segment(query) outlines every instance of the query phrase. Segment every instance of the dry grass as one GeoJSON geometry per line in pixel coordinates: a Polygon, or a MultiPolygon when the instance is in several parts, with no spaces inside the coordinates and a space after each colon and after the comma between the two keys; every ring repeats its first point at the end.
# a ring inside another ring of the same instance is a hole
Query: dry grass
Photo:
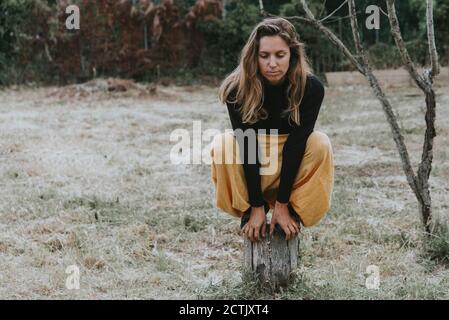
{"type": "MultiPolygon", "coordinates": [[[[302,231],[301,266],[296,270],[297,280],[288,291],[269,297],[241,275],[242,240],[238,235],[239,222],[214,208],[214,192],[208,165],[171,165],[169,156],[172,145],[169,141],[170,132],[178,127],[192,131],[192,120],[202,120],[202,130],[213,128],[223,130],[229,127],[225,108],[218,105],[215,88],[202,87],[192,88],[166,87],[154,95],[138,96],[126,93],[94,94],[76,100],[50,95],[54,88],[0,91],[0,298],[44,299],[48,298],[127,299],[221,298],[358,299],[374,299],[449,298],[449,271],[444,263],[429,259],[415,200],[405,180],[390,132],[379,104],[366,87],[328,88],[317,127],[329,135],[333,143],[336,171],[332,209],[319,225],[302,231]],[[81,268],[80,290],[66,290],[66,268],[74,264],[81,268]],[[380,290],[368,290],[365,286],[367,265],[377,265],[380,269],[380,290]]],[[[431,185],[435,212],[443,222],[447,218],[449,181],[448,111],[449,93],[441,87],[438,91],[438,125],[431,185]]],[[[424,125],[422,109],[424,99],[411,89],[397,89],[390,92],[393,104],[400,116],[413,162],[419,161],[424,125]]],[[[436,249],[449,243],[443,239],[435,244],[436,249]]]]}

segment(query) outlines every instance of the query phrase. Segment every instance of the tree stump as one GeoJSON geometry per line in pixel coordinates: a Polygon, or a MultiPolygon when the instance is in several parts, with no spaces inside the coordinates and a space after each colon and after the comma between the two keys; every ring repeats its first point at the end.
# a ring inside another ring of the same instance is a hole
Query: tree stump
{"type": "Polygon", "coordinates": [[[292,278],[291,273],[298,265],[299,238],[297,236],[287,241],[284,233],[279,227],[275,228],[271,239],[269,233],[270,224],[267,224],[267,232],[264,238],[254,243],[245,238],[244,241],[244,266],[245,270],[255,273],[263,287],[267,287],[272,290],[277,291],[282,287],[287,287],[292,278]]]}

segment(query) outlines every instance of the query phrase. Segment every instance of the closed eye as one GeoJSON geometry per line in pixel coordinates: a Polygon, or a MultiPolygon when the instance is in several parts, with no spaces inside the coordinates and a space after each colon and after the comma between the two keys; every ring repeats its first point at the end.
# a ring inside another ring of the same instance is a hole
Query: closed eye
{"type": "MultiPolygon", "coordinates": [[[[279,53],[275,55],[279,58],[285,57],[283,56],[287,55],[284,53],[279,53]]],[[[264,58],[264,59],[269,57],[269,55],[264,54],[260,54],[262,55],[258,55],[262,58],[264,58]]]]}

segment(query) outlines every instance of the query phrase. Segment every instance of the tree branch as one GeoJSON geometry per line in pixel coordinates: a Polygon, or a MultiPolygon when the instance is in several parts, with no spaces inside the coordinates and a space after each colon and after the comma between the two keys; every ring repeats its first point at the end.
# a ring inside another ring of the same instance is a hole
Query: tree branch
{"type": "Polygon", "coordinates": [[[407,180],[411,188],[414,192],[417,198],[421,198],[417,183],[417,179],[410,161],[410,159],[404,139],[390,103],[386,97],[381,87],[370,66],[369,59],[364,50],[361,41],[358,26],[355,4],[355,0],[349,0],[348,4],[350,13],[352,32],[357,53],[361,58],[363,63],[363,67],[366,72],[365,76],[373,89],[375,94],[381,103],[387,118],[387,120],[390,125],[395,143],[400,156],[404,172],[406,175],[407,180]]]}
{"type": "Polygon", "coordinates": [[[423,91],[426,96],[426,112],[425,116],[426,128],[421,159],[417,172],[416,185],[418,192],[417,198],[421,207],[423,222],[427,231],[430,233],[431,213],[431,200],[428,179],[429,181],[430,173],[432,168],[433,152],[433,142],[436,135],[435,126],[435,111],[436,107],[435,94],[432,85],[432,77],[439,73],[438,57],[435,46],[432,0],[427,0],[427,17],[426,21],[429,50],[431,62],[431,70],[425,70],[423,76],[419,75],[408,53],[402,38],[396,13],[395,8],[394,0],[387,0],[388,17],[391,25],[391,31],[401,56],[403,62],[412,78],[423,91]]]}
{"type": "MultiPolygon", "coordinates": [[[[308,19],[308,23],[310,23],[316,28],[325,34],[330,41],[340,49],[343,53],[352,63],[357,69],[361,73],[365,76],[365,71],[363,67],[350,51],[336,35],[329,29],[323,25],[320,21],[316,20],[313,14],[308,7],[305,0],[301,0],[302,5],[308,19]]],[[[295,18],[294,16],[289,18],[295,18]]]]}
{"type": "Polygon", "coordinates": [[[427,34],[431,64],[432,75],[430,76],[434,77],[438,75],[440,71],[440,67],[438,61],[438,54],[436,48],[434,31],[433,12],[433,0],[426,0],[426,18],[427,34]]]}
{"type": "Polygon", "coordinates": [[[365,58],[366,57],[364,53],[363,47],[361,43],[360,35],[358,31],[358,24],[357,20],[355,7],[354,0],[349,0],[348,4],[349,8],[350,18],[351,27],[356,50],[357,54],[362,57],[365,63],[367,62],[365,58]]]}
{"type": "Polygon", "coordinates": [[[351,25],[357,52],[361,57],[362,61],[360,63],[342,42],[332,31],[325,27],[318,21],[315,18],[313,14],[308,7],[305,0],[301,0],[302,5],[310,23],[325,34],[329,39],[333,43],[343,52],[358,70],[361,73],[367,78],[376,96],[380,101],[392,131],[393,137],[397,147],[408,183],[418,199],[422,198],[419,193],[415,174],[411,165],[409,155],[395,115],[389,101],[386,97],[377,79],[374,75],[369,65],[369,60],[365,53],[361,44],[360,36],[357,30],[357,21],[355,13],[355,9],[354,0],[349,0],[350,8],[351,25]]]}
{"type": "Polygon", "coordinates": [[[436,76],[439,72],[438,56],[435,45],[432,0],[427,0],[427,12],[426,19],[428,42],[431,64],[431,69],[425,70],[424,73],[424,78],[427,83],[427,90],[424,91],[426,96],[426,112],[425,116],[426,128],[424,139],[421,161],[418,168],[417,175],[417,180],[418,184],[421,189],[422,199],[422,204],[423,220],[426,226],[428,227],[431,221],[431,199],[429,187],[429,179],[432,167],[433,155],[433,145],[436,134],[435,126],[436,106],[435,93],[432,86],[433,76],[436,76]]]}
{"type": "Polygon", "coordinates": [[[266,13],[264,9],[263,0],[259,0],[259,3],[260,13],[262,16],[266,15],[266,13]]]}
{"type": "Polygon", "coordinates": [[[424,91],[426,92],[427,84],[421,75],[417,71],[409,55],[402,37],[396,12],[395,7],[395,0],[387,0],[386,2],[387,4],[388,16],[391,28],[391,32],[396,44],[403,62],[410,75],[417,85],[424,91]]]}
{"type": "Polygon", "coordinates": [[[423,219],[425,224],[428,225],[431,217],[430,214],[431,201],[429,187],[429,183],[428,183],[432,167],[433,155],[433,147],[434,137],[436,136],[435,125],[435,115],[436,104],[434,91],[431,86],[430,88],[426,93],[426,113],[425,117],[426,125],[421,161],[418,168],[417,175],[417,181],[421,191],[423,202],[423,206],[425,207],[423,219]]]}
{"type": "Polygon", "coordinates": [[[45,51],[47,58],[49,61],[50,62],[52,63],[53,61],[53,59],[50,53],[50,51],[47,43],[44,39],[44,45],[45,51]]]}
{"type": "Polygon", "coordinates": [[[323,18],[318,21],[322,23],[323,22],[330,17],[331,17],[341,8],[346,4],[348,0],[345,0],[341,5],[330,14],[324,18],[323,18]]]}

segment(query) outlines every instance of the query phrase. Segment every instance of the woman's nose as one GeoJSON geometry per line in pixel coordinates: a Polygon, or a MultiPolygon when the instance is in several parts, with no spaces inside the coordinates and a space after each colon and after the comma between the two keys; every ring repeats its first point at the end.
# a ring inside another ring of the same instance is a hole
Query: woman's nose
{"type": "Polygon", "coordinates": [[[276,62],[274,58],[271,58],[269,61],[269,67],[276,67],[276,62]]]}

